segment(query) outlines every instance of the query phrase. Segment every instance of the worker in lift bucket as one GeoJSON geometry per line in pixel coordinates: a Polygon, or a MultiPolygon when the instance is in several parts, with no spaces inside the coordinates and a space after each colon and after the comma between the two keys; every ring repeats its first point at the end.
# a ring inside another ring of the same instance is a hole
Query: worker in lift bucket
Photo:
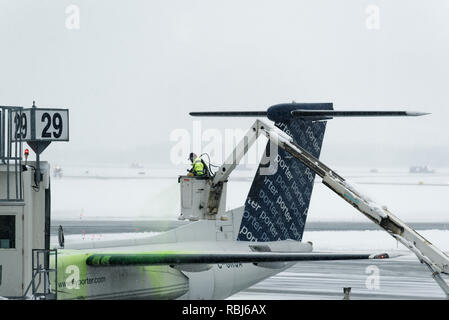
{"type": "Polygon", "coordinates": [[[188,175],[199,176],[204,176],[206,172],[205,169],[206,168],[205,164],[201,158],[199,157],[194,153],[190,153],[189,158],[192,164],[192,168],[189,170],[187,170],[191,173],[188,175]]]}

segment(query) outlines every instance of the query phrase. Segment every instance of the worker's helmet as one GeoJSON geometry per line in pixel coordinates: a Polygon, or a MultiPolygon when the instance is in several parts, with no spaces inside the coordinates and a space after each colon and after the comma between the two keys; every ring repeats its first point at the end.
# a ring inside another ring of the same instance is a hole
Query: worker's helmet
{"type": "Polygon", "coordinates": [[[189,159],[192,163],[193,161],[196,157],[196,153],[195,155],[192,151],[189,156],[189,159]]]}

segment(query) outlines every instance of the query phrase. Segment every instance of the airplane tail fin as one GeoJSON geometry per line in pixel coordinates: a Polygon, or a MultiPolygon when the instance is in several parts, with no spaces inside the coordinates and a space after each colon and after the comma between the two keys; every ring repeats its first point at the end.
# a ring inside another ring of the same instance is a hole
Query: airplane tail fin
{"type": "MultiPolygon", "coordinates": [[[[237,239],[241,241],[276,241],[290,239],[301,241],[305,225],[312,192],[314,184],[315,173],[283,149],[276,147],[277,155],[268,156],[271,146],[269,141],[253,181],[244,206],[244,211],[237,239]],[[276,169],[266,166],[265,163],[272,165],[274,159],[276,169]]],[[[338,117],[386,117],[421,116],[427,114],[422,112],[365,110],[335,111],[332,103],[293,103],[276,104],[265,111],[220,111],[190,112],[192,116],[210,117],[257,117],[262,116],[274,121],[276,126],[290,136],[296,144],[303,148],[318,159],[320,154],[326,127],[326,121],[338,117]]]]}
{"type": "MultiPolygon", "coordinates": [[[[308,168],[280,147],[276,157],[277,169],[274,174],[263,174],[264,163],[270,148],[269,141],[266,147],[265,153],[254,178],[245,204],[243,217],[237,239],[241,241],[276,241],[290,239],[301,241],[304,230],[314,182],[315,174],[308,168]]],[[[268,116],[275,121],[275,125],[293,138],[294,142],[305,149],[318,159],[320,154],[326,126],[326,122],[321,119],[308,119],[283,116],[286,114],[290,115],[291,111],[298,109],[298,105],[285,104],[274,106],[268,109],[268,116]]],[[[315,104],[301,104],[301,110],[333,110],[332,103],[315,104]]]]}

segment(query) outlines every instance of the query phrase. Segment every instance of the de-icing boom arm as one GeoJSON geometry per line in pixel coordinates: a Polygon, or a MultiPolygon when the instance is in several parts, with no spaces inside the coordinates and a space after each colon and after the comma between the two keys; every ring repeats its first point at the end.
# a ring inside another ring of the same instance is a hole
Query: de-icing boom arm
{"type": "Polygon", "coordinates": [[[431,271],[434,279],[449,298],[449,287],[445,281],[441,278],[441,273],[449,275],[449,257],[443,252],[397,217],[387,210],[386,206],[381,206],[374,202],[369,198],[361,193],[352,185],[339,175],[298,145],[294,143],[290,137],[276,127],[266,124],[260,121],[259,127],[264,129],[260,130],[273,142],[296,158],[322,178],[322,183],[328,187],[372,221],[409,249],[417,256],[421,263],[425,264],[431,271]]]}

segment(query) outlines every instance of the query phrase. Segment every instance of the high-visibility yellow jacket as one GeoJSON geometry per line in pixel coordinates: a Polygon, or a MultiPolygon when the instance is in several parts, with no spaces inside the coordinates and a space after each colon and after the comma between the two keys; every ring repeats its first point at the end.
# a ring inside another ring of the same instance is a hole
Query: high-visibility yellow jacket
{"type": "Polygon", "coordinates": [[[194,175],[199,176],[205,175],[204,174],[204,165],[200,157],[196,157],[192,163],[193,171],[194,175]]]}

